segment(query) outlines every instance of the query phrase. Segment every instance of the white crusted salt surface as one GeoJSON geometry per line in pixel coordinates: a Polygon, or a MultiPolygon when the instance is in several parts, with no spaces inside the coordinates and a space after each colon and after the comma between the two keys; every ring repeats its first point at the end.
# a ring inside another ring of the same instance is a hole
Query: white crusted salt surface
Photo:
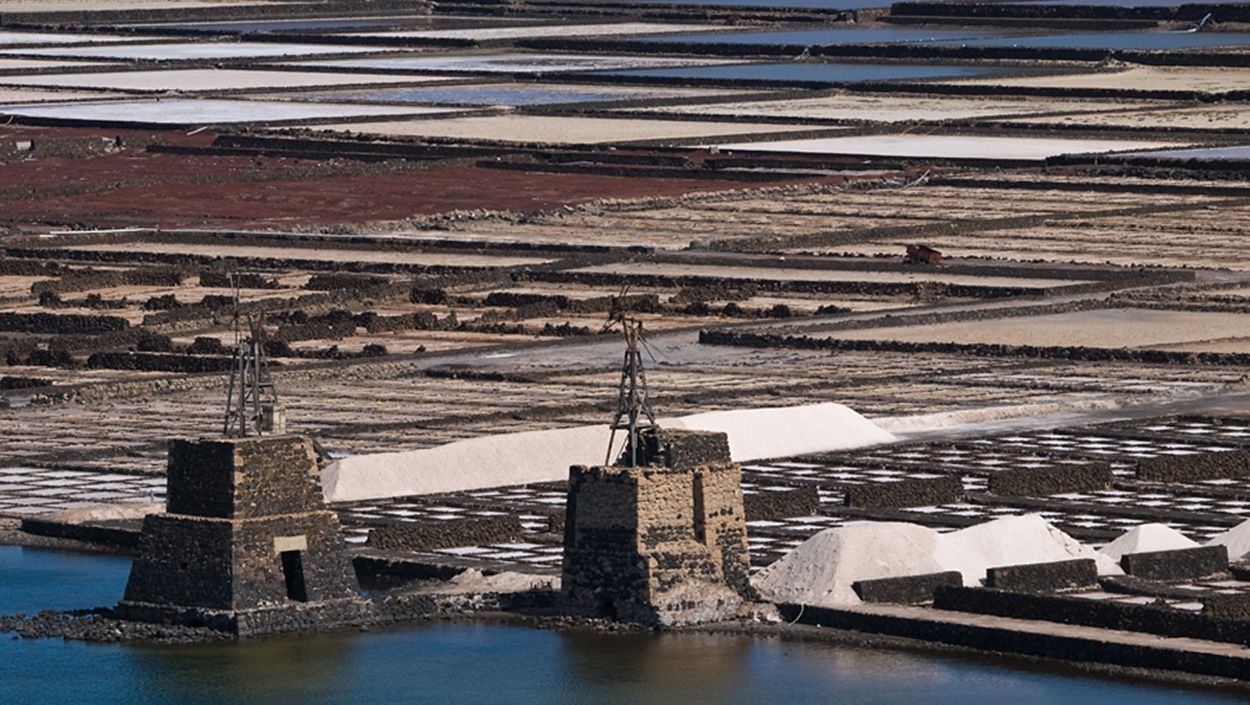
{"type": "Polygon", "coordinates": [[[1135,553],[1196,548],[1198,544],[1173,528],[1157,523],[1150,523],[1138,526],[1126,532],[1116,539],[1102,547],[1098,552],[1117,562],[1125,555],[1135,553]]]}
{"type": "Polygon", "coordinates": [[[364,86],[436,82],[448,79],[442,76],[406,76],[352,73],[277,71],[234,69],[180,69],[66,74],[41,74],[0,77],[0,83],[11,85],[165,92],[170,91],[186,92],[228,90],[287,89],[318,87],[364,86]]]}
{"type": "MultiPolygon", "coordinates": [[[[567,479],[569,466],[604,463],[610,432],[606,426],[585,426],[574,428],[485,436],[414,451],[354,456],[339,460],[326,467],[321,476],[326,499],[333,502],[440,493],[567,479]]],[[[659,421],[662,427],[727,432],[733,458],[737,462],[853,448],[891,442],[895,438],[852,410],[834,403],[804,406],[707,413],[659,421]]],[[[617,434],[618,447],[624,440],[617,434]]]]}
{"type": "Polygon", "coordinates": [[[721,25],[692,25],[665,23],[623,22],[617,23],[548,25],[437,30],[407,30],[351,33],[339,36],[404,39],[444,39],[482,41],[523,38],[558,37],[581,37],[607,35],[616,36],[714,31],[727,29],[721,25]]]}
{"type": "Polygon", "coordinates": [[[566,72],[719,65],[741,63],[727,60],[639,56],[605,55],[587,55],[503,53],[488,55],[389,57],[308,61],[291,64],[297,66],[361,69],[383,71],[466,72],[534,74],[566,72]]]}
{"type": "Polygon", "coordinates": [[[914,524],[887,522],[859,522],[819,532],[753,578],[753,585],[770,601],[834,607],[861,603],[851,586],[855,581],[952,571],[960,572],[965,586],[981,585],[987,568],[1088,558],[1097,561],[1100,575],[1122,574],[1110,558],[1103,556],[1054,527],[1036,514],[998,519],[946,534],[914,524]]]}
{"type": "Polygon", "coordinates": [[[1250,559],[1250,519],[1223,533],[1216,536],[1206,543],[1207,546],[1222,545],[1227,548],[1230,561],[1238,561],[1250,559]]]}
{"type": "Polygon", "coordinates": [[[149,38],[132,36],[82,33],[60,33],[38,32],[0,31],[0,46],[25,46],[59,44],[80,44],[126,42],[132,42],[149,38]]]}
{"type": "Polygon", "coordinates": [[[739,462],[769,458],[787,457],[846,448],[853,448],[895,442],[896,438],[850,408],[835,403],[756,410],[748,409],[702,413],[666,421],[661,425],[670,428],[725,432],[728,436],[732,459],[739,462]]]}
{"type": "Polygon", "coordinates": [[[959,135],[899,134],[740,143],[715,145],[721,149],[730,150],[822,154],[837,154],[929,158],[970,159],[992,159],[1038,161],[1064,154],[1100,153],[1135,150],[1142,144],[1166,145],[1170,143],[1141,141],[1020,137],[990,137],[959,135]]]}
{"type": "Polygon", "coordinates": [[[160,100],[88,101],[59,104],[24,104],[0,106],[0,114],[54,119],[149,124],[194,125],[237,123],[264,123],[387,115],[429,114],[455,112],[455,109],[408,106],[373,106],[349,104],[274,102],[227,100],[168,99],[160,100]]]}
{"type": "Polygon", "coordinates": [[[378,47],[351,46],[323,44],[292,44],[249,42],[216,42],[190,42],[132,45],[118,45],[2,50],[0,54],[16,54],[52,57],[74,57],[131,60],[168,61],[287,57],[342,54],[375,53],[379,51],[378,47]]]}

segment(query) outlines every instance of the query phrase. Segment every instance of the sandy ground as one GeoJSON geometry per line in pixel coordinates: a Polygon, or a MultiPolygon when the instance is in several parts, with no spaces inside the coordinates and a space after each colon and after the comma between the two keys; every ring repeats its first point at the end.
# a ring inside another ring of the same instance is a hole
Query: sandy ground
{"type": "Polygon", "coordinates": [[[721,136],[781,133],[810,129],[804,126],[784,126],[743,123],[691,122],[655,120],[508,115],[502,116],[457,118],[425,121],[402,121],[320,126],[316,129],[346,131],[364,134],[563,144],[585,144],[653,140],[673,140],[721,136]]]}
{"type": "Polygon", "coordinates": [[[1033,124],[1076,125],[1169,129],[1250,130],[1250,113],[1243,105],[1229,106],[1199,106],[1186,108],[1068,115],[1034,118],[1015,118],[1002,121],[1010,123],[1017,122],[1033,124]]]}
{"type": "Polygon", "coordinates": [[[1013,286],[1035,288],[1047,288],[1082,283],[1076,280],[959,275],[930,272],[890,272],[851,270],[790,269],[784,268],[692,265],[648,262],[644,264],[615,264],[594,266],[573,270],[580,272],[607,272],[617,274],[650,274],[676,276],[703,276],[790,281],[903,282],[937,282],[951,284],[990,286],[1013,286]]]}
{"type": "Polygon", "coordinates": [[[14,76],[0,78],[0,82],[11,85],[20,85],[144,91],[196,91],[262,89],[287,89],[313,87],[423,83],[444,80],[441,76],[407,76],[225,69],[189,69],[185,70],[169,70],[14,76]]]}
{"type": "Polygon", "coordinates": [[[1073,75],[962,79],[943,82],[971,85],[1036,87],[1074,89],[1085,88],[1116,90],[1171,90],[1216,93],[1250,90],[1250,68],[1198,67],[1154,67],[1136,66],[1124,70],[1073,75]]]}
{"type": "Polygon", "coordinates": [[[97,99],[112,97],[116,95],[100,91],[85,91],[30,89],[12,89],[0,88],[0,103],[32,103],[50,101],[67,101],[97,99]]]}
{"type": "Polygon", "coordinates": [[[761,118],[791,118],[885,122],[904,122],[920,120],[953,120],[982,117],[1053,113],[1104,111],[1146,105],[1105,101],[993,98],[951,96],[941,97],[863,94],[835,94],[823,97],[781,100],[766,100],[681,106],[656,106],[639,109],[646,112],[680,115],[716,116],[743,116],[761,118]]]}
{"type": "Polygon", "coordinates": [[[304,66],[402,71],[512,73],[541,73],[715,65],[736,63],[728,60],[641,56],[503,53],[486,55],[392,57],[328,60],[298,62],[293,65],[304,66]]]}
{"type": "Polygon", "coordinates": [[[1079,139],[987,137],[964,135],[916,135],[900,134],[808,139],[766,142],[720,144],[719,148],[729,150],[808,153],[964,159],[1006,159],[1039,161],[1057,155],[1122,151],[1180,146],[1185,143],[1108,140],[1083,140],[1079,139]]]}
{"type": "Polygon", "coordinates": [[[108,59],[165,61],[310,56],[322,54],[353,54],[378,52],[378,47],[330,45],[261,43],[257,42],[181,42],[175,43],[136,45],[122,45],[2,50],[1,53],[56,57],[76,57],[108,59]]]}
{"type": "Polygon", "coordinates": [[[524,38],[611,36],[699,32],[727,29],[722,25],[689,25],[666,23],[622,22],[623,23],[548,25],[447,30],[394,31],[353,33],[347,36],[360,36],[403,39],[409,38],[422,39],[458,39],[479,41],[524,38]]]}
{"type": "Polygon", "coordinates": [[[1156,348],[1167,345],[1200,343],[1216,339],[1232,343],[1231,338],[1240,341],[1235,351],[1250,351],[1250,318],[1243,314],[1132,309],[1106,309],[1042,316],[1009,318],[906,327],[892,327],[835,332],[832,338],[859,340],[890,340],[914,342],[947,342],[961,344],[993,344],[1051,346],[1080,346],[1106,348],[1156,348]]]}
{"type": "Polygon", "coordinates": [[[515,256],[494,256],[466,254],[412,253],[345,249],[347,250],[253,246],[235,247],[219,244],[124,242],[118,243],[77,245],[66,249],[90,251],[114,251],[162,253],[225,257],[286,258],[336,262],[371,262],[413,265],[444,265],[470,267],[502,267],[550,262],[550,259],[515,256]]]}
{"type": "Polygon", "coordinates": [[[76,67],[97,67],[103,65],[98,62],[73,61],[42,59],[32,59],[0,58],[0,72],[8,71],[76,67]]]}
{"type": "Polygon", "coordinates": [[[198,125],[342,118],[421,114],[443,114],[457,112],[457,109],[414,106],[385,106],[323,103],[270,102],[239,100],[191,99],[169,99],[165,100],[132,100],[54,105],[38,104],[3,106],[0,111],[5,114],[71,120],[129,122],[177,125],[198,125]]]}

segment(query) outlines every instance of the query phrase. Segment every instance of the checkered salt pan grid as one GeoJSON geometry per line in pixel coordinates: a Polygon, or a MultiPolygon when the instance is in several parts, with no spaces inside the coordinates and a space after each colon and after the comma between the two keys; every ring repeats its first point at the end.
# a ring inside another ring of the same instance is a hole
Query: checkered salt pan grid
{"type": "Polygon", "coordinates": [[[165,478],[128,474],[18,467],[0,468],[0,514],[20,517],[50,515],[67,510],[103,504],[164,502],[165,496],[165,478]]]}

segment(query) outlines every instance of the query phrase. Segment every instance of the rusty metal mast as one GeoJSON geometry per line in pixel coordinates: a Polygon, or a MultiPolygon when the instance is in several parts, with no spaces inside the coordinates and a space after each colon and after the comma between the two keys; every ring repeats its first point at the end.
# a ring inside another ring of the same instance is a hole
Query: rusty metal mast
{"type": "Polygon", "coordinates": [[[625,289],[621,295],[615,299],[606,329],[618,322],[621,326],[626,345],[619,386],[616,414],[611,425],[612,431],[604,464],[610,464],[617,431],[624,430],[628,435],[627,444],[628,452],[621,455],[619,462],[632,467],[637,465],[640,435],[642,431],[659,428],[650,402],[641,350],[643,342],[643,324],[641,320],[628,317],[624,309],[625,289]]]}
{"type": "Polygon", "coordinates": [[[223,429],[223,435],[241,437],[266,434],[275,430],[276,415],[281,413],[271,375],[264,357],[263,342],[263,329],[260,322],[251,316],[247,316],[248,336],[244,336],[239,308],[239,286],[233,272],[230,276],[233,298],[232,324],[235,342],[223,429]]]}

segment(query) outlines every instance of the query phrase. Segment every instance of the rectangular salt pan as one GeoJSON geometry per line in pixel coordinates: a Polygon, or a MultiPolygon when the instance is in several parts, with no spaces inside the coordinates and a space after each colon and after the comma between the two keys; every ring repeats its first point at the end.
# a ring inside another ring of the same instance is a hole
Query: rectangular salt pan
{"type": "Polygon", "coordinates": [[[77,57],[107,59],[164,61],[195,60],[214,60],[238,58],[259,58],[378,52],[377,47],[246,42],[187,42],[137,45],[74,47],[35,49],[13,49],[0,51],[0,54],[17,54],[53,57],[77,57]]]}
{"type": "Polygon", "coordinates": [[[127,71],[100,73],[48,74],[0,77],[0,84],[70,88],[90,88],[135,91],[180,91],[187,92],[217,90],[278,89],[348,86],[361,86],[375,84],[426,83],[439,80],[438,76],[405,76],[347,73],[248,70],[238,69],[184,69],[179,70],[127,71]]]}
{"type": "Polygon", "coordinates": [[[24,32],[16,31],[0,31],[0,46],[30,45],[73,44],[107,43],[140,41],[151,38],[131,36],[81,33],[24,32]]]}
{"type": "Polygon", "coordinates": [[[418,30],[354,33],[345,36],[402,39],[425,39],[481,41],[523,38],[560,37],[615,36],[713,31],[724,27],[714,25],[687,25],[662,23],[626,22],[622,23],[548,25],[438,30],[418,30]]]}
{"type": "Polygon", "coordinates": [[[213,100],[173,99],[169,100],[136,100],[87,102],[53,105],[31,104],[0,106],[0,114],[38,118],[94,122],[189,125],[265,122],[287,122],[304,120],[448,113],[456,109],[389,106],[371,106],[317,103],[270,102],[238,100],[213,100]]]}
{"type": "Polygon", "coordinates": [[[510,53],[490,55],[391,57],[364,59],[351,59],[299,62],[298,66],[359,69],[384,71],[517,73],[530,74],[617,70],[664,67],[696,67],[735,63],[731,61],[664,57],[594,55],[531,54],[510,53]]]}
{"type": "Polygon", "coordinates": [[[1026,160],[1038,161],[1063,154],[1099,153],[1166,147],[1167,143],[1133,141],[1040,138],[986,137],[971,135],[875,135],[855,137],[841,137],[719,145],[723,149],[731,150],[924,158],[1026,160]]]}

